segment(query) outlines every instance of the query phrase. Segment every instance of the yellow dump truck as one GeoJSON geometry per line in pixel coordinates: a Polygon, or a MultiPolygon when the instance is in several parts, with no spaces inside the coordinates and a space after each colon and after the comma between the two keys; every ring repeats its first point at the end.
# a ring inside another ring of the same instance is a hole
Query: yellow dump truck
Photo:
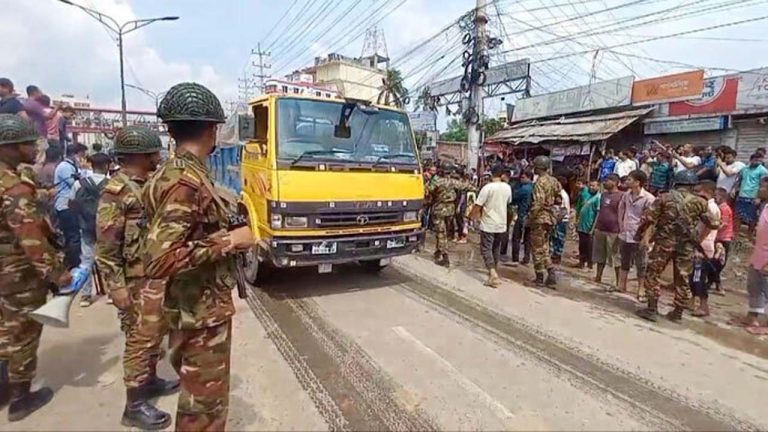
{"type": "Polygon", "coordinates": [[[271,94],[252,101],[250,105],[254,120],[241,154],[241,211],[248,214],[252,227],[263,241],[246,256],[245,275],[254,284],[266,265],[281,268],[316,266],[321,273],[330,272],[334,264],[357,262],[375,272],[388,264],[392,257],[411,253],[423,242],[424,234],[421,223],[424,189],[415,141],[408,117],[403,111],[358,100],[322,98],[297,95],[271,94]]]}

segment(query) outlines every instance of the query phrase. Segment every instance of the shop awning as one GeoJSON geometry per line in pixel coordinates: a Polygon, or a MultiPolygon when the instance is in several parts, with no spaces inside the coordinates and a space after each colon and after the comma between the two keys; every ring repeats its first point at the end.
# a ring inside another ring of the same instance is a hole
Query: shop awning
{"type": "Polygon", "coordinates": [[[653,110],[653,108],[645,108],[635,110],[609,114],[571,118],[562,118],[557,120],[525,122],[500,131],[485,141],[497,143],[501,142],[515,145],[525,143],[540,143],[546,141],[577,141],[584,142],[605,140],[653,110]]]}

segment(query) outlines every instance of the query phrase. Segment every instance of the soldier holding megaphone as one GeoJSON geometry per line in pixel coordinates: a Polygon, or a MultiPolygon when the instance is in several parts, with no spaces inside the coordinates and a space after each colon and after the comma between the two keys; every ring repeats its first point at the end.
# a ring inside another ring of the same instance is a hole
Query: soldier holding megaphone
{"type": "Polygon", "coordinates": [[[38,201],[36,183],[29,165],[36,161],[38,132],[28,120],[12,114],[0,114],[0,408],[9,403],[8,419],[12,422],[21,420],[50,402],[54,394],[50,388],[44,387],[32,392],[31,382],[35,374],[37,362],[37,352],[43,326],[29,315],[45,303],[49,286],[63,287],[69,285],[72,279],[52,245],[53,231],[38,201]]]}

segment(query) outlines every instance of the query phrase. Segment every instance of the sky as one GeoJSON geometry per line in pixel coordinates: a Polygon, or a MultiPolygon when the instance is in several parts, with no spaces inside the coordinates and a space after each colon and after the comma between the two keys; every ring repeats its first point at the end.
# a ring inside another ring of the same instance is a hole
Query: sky
{"type": "MultiPolygon", "coordinates": [[[[179,81],[197,81],[212,88],[224,102],[238,98],[238,78],[254,73],[250,51],[260,43],[272,51],[273,72],[283,74],[312,62],[314,57],[332,52],[359,57],[366,25],[378,20],[395,66],[405,72],[408,88],[419,89],[434,81],[461,73],[461,45],[457,42],[462,33],[456,26],[409,55],[410,49],[452,23],[475,4],[473,0],[71,0],[114,17],[119,22],[140,18],[179,16],[180,20],[155,23],[125,36],[126,82],[160,93],[179,81]],[[346,9],[351,11],[337,25],[332,24],[346,9]]],[[[594,49],[768,15],[766,0],[489,0],[489,31],[505,42],[491,54],[492,63],[528,58],[533,59],[533,94],[586,84],[590,81],[631,75],[647,77],[703,66],[718,68],[707,70],[710,75],[768,65],[763,58],[768,39],[764,32],[766,20],[613,49],[623,54],[594,49]],[[575,41],[555,42],[559,38],[581,34],[575,41]],[[586,53],[555,60],[545,60],[581,51],[586,53]],[[654,22],[644,24],[637,17],[645,15],[654,22]],[[621,28],[621,22],[638,23],[635,27],[621,28]],[[645,60],[630,55],[656,59],[645,60]]],[[[55,0],[4,0],[5,20],[0,32],[4,52],[0,75],[12,78],[19,90],[34,83],[53,96],[68,93],[91,99],[96,107],[119,107],[120,95],[117,46],[103,26],[81,10],[55,0]]],[[[127,89],[128,108],[150,109],[155,101],[135,90],[127,89]]],[[[500,110],[506,101],[498,99],[486,102],[488,111],[500,110]]]]}

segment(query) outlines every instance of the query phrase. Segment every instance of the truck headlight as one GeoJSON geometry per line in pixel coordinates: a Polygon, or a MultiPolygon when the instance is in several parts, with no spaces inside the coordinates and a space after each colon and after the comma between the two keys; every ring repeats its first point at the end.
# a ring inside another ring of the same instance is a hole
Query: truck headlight
{"type": "Polygon", "coordinates": [[[413,222],[418,220],[418,212],[416,211],[406,211],[408,212],[404,212],[404,214],[403,218],[404,222],[413,222]]]}
{"type": "Polygon", "coordinates": [[[308,225],[308,218],[306,217],[287,216],[285,219],[284,224],[286,228],[306,228],[308,225]]]}
{"type": "Polygon", "coordinates": [[[272,229],[278,229],[282,228],[282,216],[278,214],[274,214],[270,216],[270,225],[272,229]]]}

